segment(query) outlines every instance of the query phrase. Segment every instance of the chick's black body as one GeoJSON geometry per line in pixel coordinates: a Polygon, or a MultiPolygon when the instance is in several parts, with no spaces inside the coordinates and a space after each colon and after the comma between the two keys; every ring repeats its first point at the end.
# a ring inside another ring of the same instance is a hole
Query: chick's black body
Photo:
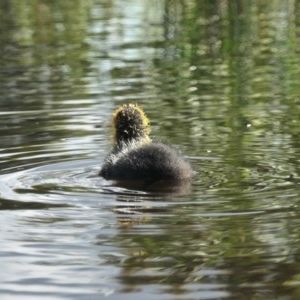
{"type": "Polygon", "coordinates": [[[112,154],[108,157],[101,170],[100,175],[109,180],[143,180],[153,182],[163,180],[182,180],[191,177],[192,171],[190,166],[178,153],[174,148],[162,143],[149,143],[126,151],[124,153],[120,152],[119,154],[112,154]]]}

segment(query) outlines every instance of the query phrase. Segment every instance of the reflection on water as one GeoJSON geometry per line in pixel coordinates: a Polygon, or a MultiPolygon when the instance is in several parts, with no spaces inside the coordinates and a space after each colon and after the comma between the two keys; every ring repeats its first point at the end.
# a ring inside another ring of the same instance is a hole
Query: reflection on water
{"type": "Polygon", "coordinates": [[[180,1],[176,0],[122,1],[95,0],[91,1],[62,1],[40,2],[0,1],[0,102],[1,166],[0,173],[1,255],[0,295],[6,299],[98,299],[102,296],[114,299],[252,299],[299,299],[299,182],[300,116],[299,61],[300,1],[180,1]],[[120,187],[97,176],[101,163],[110,149],[109,136],[111,114],[118,105],[134,101],[144,107],[151,120],[154,138],[175,144],[186,154],[197,173],[190,186],[174,186],[172,190],[143,191],[134,187],[120,187]]]}

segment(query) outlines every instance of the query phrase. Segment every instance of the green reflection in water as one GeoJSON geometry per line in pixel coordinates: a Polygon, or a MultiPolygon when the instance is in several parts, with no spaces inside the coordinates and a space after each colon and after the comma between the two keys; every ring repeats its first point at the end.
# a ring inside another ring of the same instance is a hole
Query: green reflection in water
{"type": "MultiPolygon", "coordinates": [[[[167,208],[161,209],[155,198],[147,207],[138,211],[140,218],[133,212],[126,217],[114,213],[108,217],[116,217],[119,224],[107,230],[107,243],[113,243],[123,258],[104,261],[121,269],[119,275],[111,278],[116,284],[120,281],[125,291],[137,291],[152,283],[158,294],[163,287],[167,295],[180,294],[188,298],[207,284],[218,285],[213,291],[228,293],[237,298],[273,299],[279,295],[297,299],[299,295],[299,188],[300,52],[300,6],[299,1],[198,1],[194,0],[140,1],[115,1],[4,1],[0,2],[0,64],[0,107],[2,115],[0,127],[2,168],[7,174],[13,166],[25,169],[37,163],[42,164],[55,161],[55,157],[70,159],[95,155],[109,146],[104,132],[109,131],[105,122],[120,103],[131,101],[143,105],[152,120],[154,134],[179,146],[191,159],[198,172],[191,194],[181,198],[173,196],[165,200],[167,208]],[[99,134],[101,142],[94,141],[99,134]]],[[[40,192],[73,194],[74,188],[70,177],[67,187],[51,184],[47,186],[40,181],[40,192]]],[[[92,231],[93,236],[77,243],[91,243],[94,239],[98,247],[92,249],[102,258],[104,242],[92,231]]],[[[100,206],[104,201],[112,209],[114,199],[98,194],[100,206]]],[[[89,206],[84,196],[75,194],[78,203],[89,206]]],[[[43,204],[35,206],[30,202],[28,208],[43,209],[43,204]]],[[[16,205],[4,199],[5,208],[16,205]]]]}

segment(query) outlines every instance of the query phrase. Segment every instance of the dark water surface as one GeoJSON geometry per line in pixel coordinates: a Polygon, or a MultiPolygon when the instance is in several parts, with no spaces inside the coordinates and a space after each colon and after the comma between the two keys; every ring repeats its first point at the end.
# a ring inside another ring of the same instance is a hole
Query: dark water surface
{"type": "Polygon", "coordinates": [[[0,187],[0,299],[253,299],[300,299],[300,42],[300,1],[214,1],[178,0],[12,1],[0,0],[0,156],[1,160],[0,187]],[[188,157],[197,174],[190,186],[175,187],[169,192],[146,192],[117,187],[97,176],[103,160],[110,148],[110,118],[114,109],[126,102],[135,102],[143,106],[151,120],[153,136],[178,146],[188,157]]]}

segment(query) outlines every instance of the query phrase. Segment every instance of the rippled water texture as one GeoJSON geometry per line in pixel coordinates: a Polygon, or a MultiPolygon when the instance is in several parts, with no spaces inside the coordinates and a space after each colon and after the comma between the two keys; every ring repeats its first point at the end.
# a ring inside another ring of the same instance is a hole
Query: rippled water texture
{"type": "Polygon", "coordinates": [[[173,299],[300,299],[300,214],[299,210],[300,114],[300,2],[296,0],[246,1],[150,0],[32,1],[0,0],[0,156],[1,160],[0,179],[0,299],[173,299]],[[101,165],[110,148],[110,119],[113,111],[120,105],[129,102],[139,103],[151,119],[153,139],[174,144],[185,154],[197,173],[190,184],[148,191],[118,186],[97,176],[101,165]]]}

